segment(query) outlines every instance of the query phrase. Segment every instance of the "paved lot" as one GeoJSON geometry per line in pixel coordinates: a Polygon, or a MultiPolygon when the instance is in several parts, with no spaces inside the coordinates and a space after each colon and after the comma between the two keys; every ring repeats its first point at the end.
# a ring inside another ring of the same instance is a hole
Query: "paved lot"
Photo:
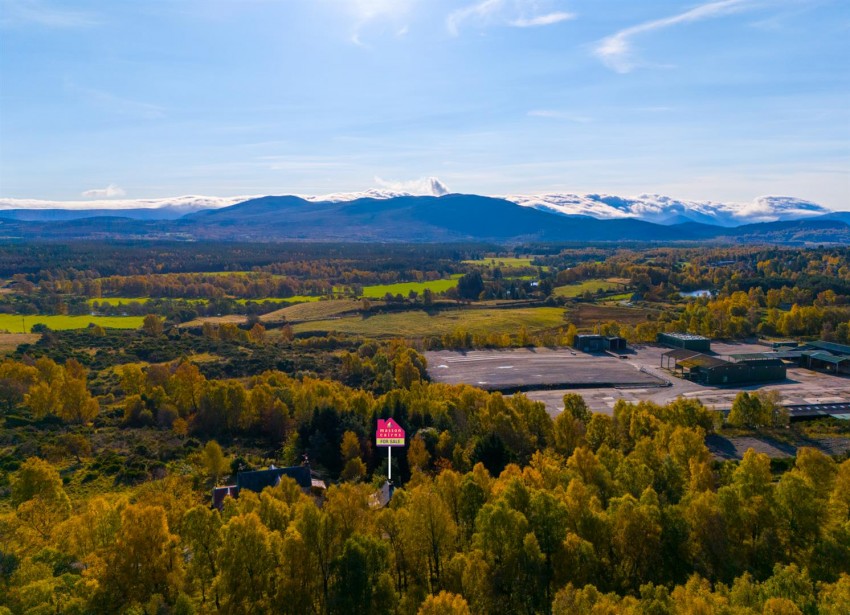
{"type": "Polygon", "coordinates": [[[490,390],[513,391],[555,387],[572,388],[605,386],[612,387],[624,386],[653,387],[666,385],[666,379],[641,370],[641,365],[606,354],[588,354],[568,349],[535,348],[531,349],[494,350],[460,352],[450,351],[426,352],[431,378],[436,381],[452,384],[466,383],[490,390]]]}
{"type": "MultiPolygon", "coordinates": [[[[552,415],[563,410],[562,397],[567,391],[581,394],[593,411],[610,414],[617,399],[635,402],[648,399],[662,405],[680,396],[697,398],[707,405],[723,410],[729,409],[739,391],[778,390],[786,404],[806,404],[850,402],[850,378],[794,367],[788,369],[788,378],[783,382],[731,387],[705,387],[676,377],[660,368],[661,355],[670,349],[652,345],[634,348],[624,360],[608,355],[591,355],[568,349],[522,349],[514,350],[455,352],[445,351],[426,353],[432,378],[440,382],[463,383],[494,389],[546,388],[525,393],[532,399],[543,401],[552,415]],[[670,382],[673,386],[657,386],[663,382],[670,382]]],[[[768,348],[754,344],[732,344],[712,343],[713,352],[720,356],[753,352],[764,352],[768,348]]]]}

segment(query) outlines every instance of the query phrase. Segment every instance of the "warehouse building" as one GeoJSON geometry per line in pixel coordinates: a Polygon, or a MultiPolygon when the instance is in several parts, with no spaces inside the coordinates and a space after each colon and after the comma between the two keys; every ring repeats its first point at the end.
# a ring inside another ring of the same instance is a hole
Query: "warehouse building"
{"type": "Polygon", "coordinates": [[[600,352],[606,349],[605,343],[605,339],[603,336],[594,334],[576,334],[574,340],[573,347],[583,352],[600,352]]]}
{"type": "Polygon", "coordinates": [[[785,380],[787,373],[786,364],[780,358],[752,355],[730,360],[683,349],[676,349],[662,355],[661,366],[684,378],[703,385],[719,385],[766,382],[785,380]]]}
{"type": "Polygon", "coordinates": [[[662,345],[672,348],[678,348],[695,351],[704,352],[710,351],[710,339],[703,336],[690,334],[678,333],[659,333],[657,337],[657,342],[662,345]]]}
{"type": "Polygon", "coordinates": [[[617,336],[609,336],[604,338],[603,344],[605,349],[614,352],[626,351],[627,347],[627,341],[625,338],[617,336]]]}

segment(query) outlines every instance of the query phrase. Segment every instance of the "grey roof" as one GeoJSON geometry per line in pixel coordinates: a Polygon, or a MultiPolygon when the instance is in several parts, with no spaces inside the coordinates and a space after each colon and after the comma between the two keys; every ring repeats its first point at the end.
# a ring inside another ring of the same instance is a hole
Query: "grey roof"
{"type": "Polygon", "coordinates": [[[815,353],[808,354],[809,358],[837,365],[845,361],[850,361],[850,356],[847,357],[837,356],[824,351],[814,352],[815,353]]]}
{"type": "Polygon", "coordinates": [[[813,342],[809,342],[807,346],[827,351],[834,354],[838,354],[850,356],[850,346],[846,345],[823,341],[817,341],[813,342]]]}
{"type": "Polygon", "coordinates": [[[242,472],[238,473],[236,483],[240,489],[246,489],[257,492],[260,492],[267,487],[273,487],[280,483],[280,476],[288,476],[296,481],[303,489],[309,489],[312,484],[312,480],[309,467],[305,466],[292,466],[294,467],[278,468],[256,471],[242,472]]]}
{"type": "Polygon", "coordinates": [[[667,332],[659,334],[663,335],[680,340],[691,341],[695,341],[699,340],[710,341],[709,338],[700,335],[683,333],[667,332]]]}
{"type": "MultiPolygon", "coordinates": [[[[786,353],[764,352],[766,353],[746,353],[729,355],[730,359],[737,363],[757,363],[761,365],[768,364],[774,364],[784,358],[788,358],[786,353]]],[[[796,356],[799,357],[801,353],[797,353],[796,356]]]]}

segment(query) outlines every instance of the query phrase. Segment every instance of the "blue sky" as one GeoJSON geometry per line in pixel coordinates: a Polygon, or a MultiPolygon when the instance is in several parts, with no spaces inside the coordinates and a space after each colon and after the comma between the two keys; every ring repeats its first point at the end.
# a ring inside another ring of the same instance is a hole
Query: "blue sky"
{"type": "Polygon", "coordinates": [[[850,4],[845,0],[722,0],[700,3],[645,0],[67,0],[0,0],[0,196],[67,200],[98,197],[142,198],[194,194],[326,193],[376,187],[416,188],[421,177],[436,176],[456,192],[503,194],[552,192],[661,193],[679,198],[748,201],[759,195],[780,194],[809,199],[837,209],[850,209],[850,4]]]}

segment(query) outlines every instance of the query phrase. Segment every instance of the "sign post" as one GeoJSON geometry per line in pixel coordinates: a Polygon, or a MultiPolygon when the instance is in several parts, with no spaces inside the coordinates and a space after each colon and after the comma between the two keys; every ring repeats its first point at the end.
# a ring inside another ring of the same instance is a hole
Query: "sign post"
{"type": "Polygon", "coordinates": [[[386,447],[388,450],[388,480],[391,481],[391,452],[393,447],[403,447],[405,443],[405,431],[391,418],[384,420],[379,418],[376,434],[376,446],[381,447],[386,447]]]}

